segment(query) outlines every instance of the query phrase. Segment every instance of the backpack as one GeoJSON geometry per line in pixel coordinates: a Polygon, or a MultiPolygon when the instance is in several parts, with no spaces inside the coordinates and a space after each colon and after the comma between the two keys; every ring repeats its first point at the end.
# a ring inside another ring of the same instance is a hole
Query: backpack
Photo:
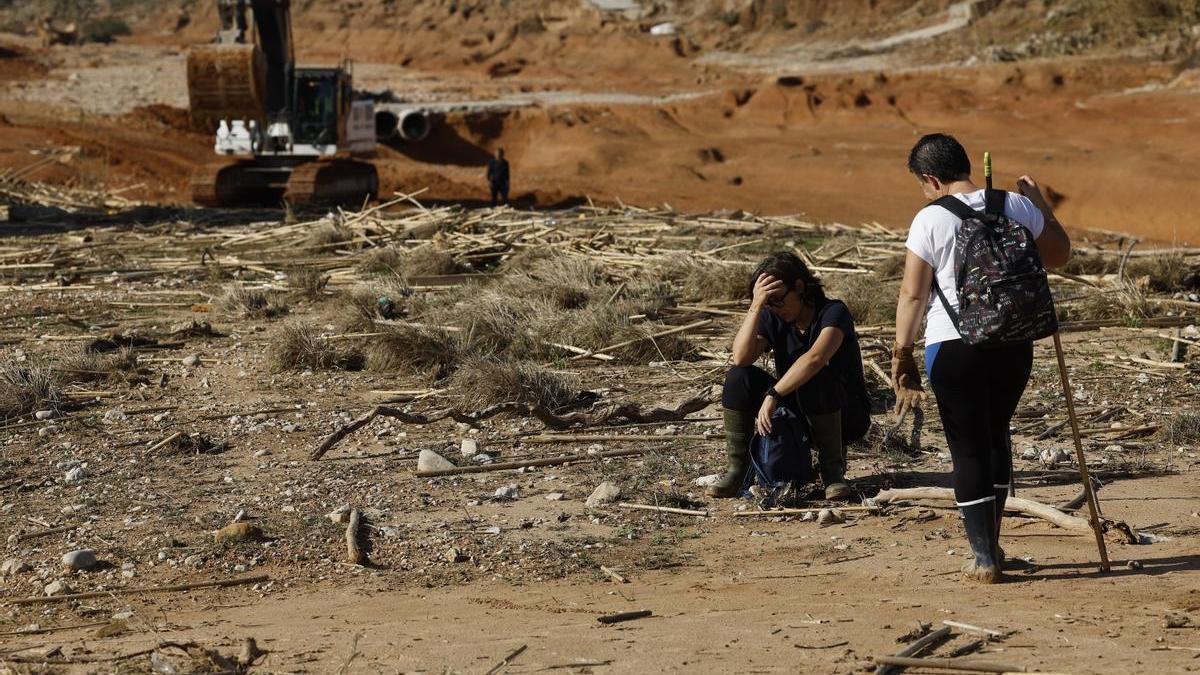
{"type": "Polygon", "coordinates": [[[1000,345],[1033,341],[1056,334],[1058,323],[1046,273],[1030,229],[1004,214],[1006,192],[999,190],[986,190],[984,211],[975,211],[954,196],[945,196],[932,203],[949,211],[962,220],[955,242],[955,271],[959,305],[957,313],[951,306],[934,275],[933,287],[964,343],[971,345],[1000,345]]]}
{"type": "Polygon", "coordinates": [[[751,471],[747,472],[744,488],[756,483],[766,491],[765,504],[772,507],[788,490],[810,482],[812,465],[811,444],[807,422],[787,407],[780,405],[773,414],[771,420],[771,432],[765,436],[756,434],[751,442],[750,451],[751,471]]]}

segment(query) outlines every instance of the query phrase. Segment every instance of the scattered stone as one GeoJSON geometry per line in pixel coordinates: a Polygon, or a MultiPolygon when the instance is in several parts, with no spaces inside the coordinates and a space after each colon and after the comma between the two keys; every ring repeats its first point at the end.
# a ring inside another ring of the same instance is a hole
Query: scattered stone
{"type": "Polygon", "coordinates": [[[264,457],[272,454],[271,450],[267,449],[262,449],[255,452],[254,455],[256,457],[264,457]]]}
{"type": "Polygon", "coordinates": [[[1118,453],[1124,451],[1124,446],[1117,444],[1110,444],[1104,448],[1104,452],[1111,452],[1118,453]]]}
{"type": "Polygon", "coordinates": [[[122,409],[113,409],[106,411],[102,417],[102,422],[105,424],[115,424],[123,422],[127,419],[127,416],[122,409]]]}
{"type": "Polygon", "coordinates": [[[1040,459],[1042,463],[1048,467],[1053,467],[1060,463],[1069,462],[1072,456],[1065,449],[1059,448],[1044,448],[1040,454],[1040,459]]]}
{"type": "Polygon", "coordinates": [[[1190,623],[1190,618],[1186,615],[1175,613],[1166,615],[1163,622],[1163,627],[1167,629],[1183,628],[1188,626],[1190,623]]]}
{"type": "Polygon", "coordinates": [[[136,615],[134,611],[128,609],[119,611],[112,614],[110,618],[115,621],[123,621],[131,619],[135,617],[136,615]]]}
{"type": "Polygon", "coordinates": [[[460,450],[463,457],[473,457],[476,455],[480,454],[478,441],[475,439],[467,438],[462,440],[460,450]]]}
{"type": "Polygon", "coordinates": [[[86,570],[95,567],[98,562],[97,556],[93,550],[89,549],[80,549],[64,554],[62,558],[62,564],[70,570],[75,571],[86,570]]]}
{"type": "Polygon", "coordinates": [[[605,481],[595,488],[586,501],[586,506],[593,507],[613,502],[620,498],[621,492],[620,488],[615,484],[609,481],[605,481]]]}
{"type": "Polygon", "coordinates": [[[65,473],[65,481],[68,483],[75,483],[83,481],[87,477],[87,473],[83,467],[76,467],[65,473]]]}
{"type": "Polygon", "coordinates": [[[487,464],[491,463],[495,460],[491,455],[484,453],[479,453],[470,458],[472,461],[479,464],[487,464]]]}
{"type": "Polygon", "coordinates": [[[259,527],[250,523],[241,522],[228,525],[214,532],[214,538],[217,543],[228,542],[232,543],[250,541],[262,541],[264,538],[264,533],[259,527]]]}
{"type": "Polygon", "coordinates": [[[447,549],[444,556],[447,562],[455,564],[467,561],[468,560],[468,556],[460,550],[452,546],[451,548],[447,549]]]}
{"type": "Polygon", "coordinates": [[[839,510],[826,508],[820,510],[817,516],[817,522],[820,526],[824,527],[845,522],[845,517],[839,510]]]}
{"type": "Polygon", "coordinates": [[[1139,561],[1135,560],[1129,560],[1126,565],[1128,569],[1133,570],[1139,570],[1143,568],[1143,564],[1139,561]]]}
{"type": "Polygon", "coordinates": [[[75,592],[64,580],[57,580],[52,582],[44,587],[44,592],[46,596],[67,595],[75,592]]]}
{"type": "Polygon", "coordinates": [[[454,464],[433,450],[425,449],[420,452],[418,457],[417,466],[418,472],[423,472],[445,470],[456,468],[454,464]]]}
{"type": "Polygon", "coordinates": [[[15,559],[7,559],[0,567],[0,576],[9,576],[24,573],[32,570],[31,566],[23,561],[15,559]]]}
{"type": "Polygon", "coordinates": [[[199,355],[192,354],[192,355],[185,356],[182,360],[182,364],[187,367],[192,368],[198,367],[202,365],[202,361],[199,355]]]}
{"type": "Polygon", "coordinates": [[[38,420],[48,420],[54,418],[56,415],[56,411],[52,410],[39,410],[34,413],[35,418],[38,420]]]}
{"type": "Polygon", "coordinates": [[[713,474],[700,477],[695,480],[695,485],[699,487],[709,487],[714,485],[721,479],[721,474],[713,474]]]}
{"type": "Polygon", "coordinates": [[[350,518],[351,506],[347,503],[328,513],[326,517],[333,523],[339,525],[343,525],[348,524],[350,518]]]}
{"type": "Polygon", "coordinates": [[[1022,459],[1031,461],[1039,459],[1039,452],[1036,448],[1032,446],[1028,446],[1022,451],[1021,456],[1022,459]]]}
{"type": "Polygon", "coordinates": [[[515,484],[510,484],[496,489],[496,490],[493,496],[497,499],[511,500],[515,500],[519,498],[519,487],[515,484]]]}
{"type": "Polygon", "coordinates": [[[244,509],[240,509],[235,515],[232,521],[235,523],[244,521],[248,515],[244,509]]]}
{"type": "Polygon", "coordinates": [[[565,494],[560,492],[552,492],[545,495],[545,499],[549,501],[561,501],[565,499],[565,494]]]}

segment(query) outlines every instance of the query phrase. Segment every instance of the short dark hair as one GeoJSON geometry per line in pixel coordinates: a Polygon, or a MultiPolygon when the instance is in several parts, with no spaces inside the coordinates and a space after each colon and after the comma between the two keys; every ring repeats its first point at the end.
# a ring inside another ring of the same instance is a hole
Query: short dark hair
{"type": "Polygon", "coordinates": [[[803,281],[805,290],[802,298],[805,303],[815,307],[823,306],[827,301],[821,281],[816,277],[802,260],[795,254],[789,251],[781,251],[770,255],[757,266],[751,275],[749,281],[749,290],[752,295],[755,282],[761,275],[766,274],[784,283],[787,288],[794,289],[797,281],[803,281]]]}
{"type": "Polygon", "coordinates": [[[943,182],[951,182],[968,178],[971,173],[971,162],[963,146],[952,136],[940,133],[924,135],[913,147],[908,158],[908,170],[919,178],[925,175],[930,175],[943,182]]]}

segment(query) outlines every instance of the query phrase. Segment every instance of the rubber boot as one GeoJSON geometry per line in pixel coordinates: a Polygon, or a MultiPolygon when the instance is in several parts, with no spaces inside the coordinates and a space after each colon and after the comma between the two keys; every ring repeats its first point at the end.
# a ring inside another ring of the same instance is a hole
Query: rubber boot
{"type": "Polygon", "coordinates": [[[821,475],[825,491],[825,500],[845,501],[852,498],[852,491],[844,477],[846,465],[842,439],[840,410],[831,413],[819,414],[809,414],[808,419],[813,443],[817,448],[821,475]]]}
{"type": "Polygon", "coordinates": [[[754,418],[751,413],[727,409],[723,409],[723,417],[727,447],[728,468],[724,476],[706,490],[708,496],[718,498],[734,498],[741,492],[750,463],[749,448],[754,432],[754,418]]]}
{"type": "Polygon", "coordinates": [[[964,564],[962,570],[969,579],[986,584],[997,583],[1000,579],[1000,571],[995,555],[996,529],[995,500],[990,496],[984,501],[959,506],[963,517],[968,541],[975,558],[964,564]]]}
{"type": "Polygon", "coordinates": [[[1002,570],[1005,568],[1006,556],[1000,545],[999,541],[1003,518],[1004,509],[1009,493],[1009,486],[994,486],[995,503],[995,521],[994,542],[995,560],[998,566],[1002,570]]]}

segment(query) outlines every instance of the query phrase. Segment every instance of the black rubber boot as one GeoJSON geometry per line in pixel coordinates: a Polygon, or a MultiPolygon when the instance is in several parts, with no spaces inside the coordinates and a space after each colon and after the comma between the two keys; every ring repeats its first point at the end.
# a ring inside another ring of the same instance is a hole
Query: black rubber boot
{"type": "Polygon", "coordinates": [[[981,583],[997,583],[1000,579],[1000,569],[997,563],[995,546],[997,521],[995,513],[995,500],[989,496],[986,501],[965,505],[959,505],[964,521],[968,541],[975,559],[968,562],[961,568],[968,578],[981,583]]]}
{"type": "Polygon", "coordinates": [[[851,487],[845,481],[846,462],[842,439],[840,410],[835,412],[817,415],[809,414],[808,419],[813,443],[817,448],[822,481],[825,488],[825,500],[845,501],[851,499],[853,495],[851,487]]]}
{"type": "Polygon", "coordinates": [[[723,417],[727,447],[728,468],[724,476],[705,491],[708,496],[718,498],[734,498],[741,492],[750,463],[749,448],[754,432],[754,416],[750,413],[723,408],[723,417]]]}
{"type": "Polygon", "coordinates": [[[1005,554],[999,543],[1000,534],[1002,527],[1004,509],[1009,493],[1009,488],[1007,487],[994,487],[995,503],[995,521],[994,540],[995,560],[999,568],[1003,570],[1005,566],[1006,558],[1005,554]]]}

